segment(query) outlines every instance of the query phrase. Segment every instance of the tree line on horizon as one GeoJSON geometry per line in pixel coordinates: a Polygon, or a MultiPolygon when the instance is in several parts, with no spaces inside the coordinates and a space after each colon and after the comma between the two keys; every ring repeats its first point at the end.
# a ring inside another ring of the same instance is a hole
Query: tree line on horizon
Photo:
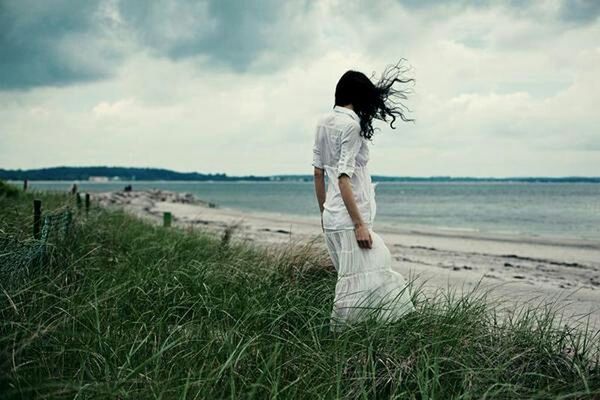
{"type": "Polygon", "coordinates": [[[268,180],[268,178],[260,177],[256,177],[252,175],[245,177],[236,177],[228,176],[224,173],[210,173],[206,174],[195,172],[178,172],[166,169],[154,168],[140,168],[99,166],[97,167],[58,167],[24,170],[18,169],[14,170],[0,169],[0,179],[9,180],[65,180],[86,181],[93,177],[105,177],[109,179],[146,181],[147,180],[196,181],[218,181],[247,179],[250,180],[268,180]]]}
{"type": "MultiPolygon", "coordinates": [[[[109,179],[146,181],[160,180],[173,181],[307,181],[312,181],[312,175],[294,174],[262,176],[249,175],[245,176],[229,176],[224,173],[217,173],[179,172],[166,169],[154,168],[114,167],[104,166],[94,166],[90,167],[56,167],[24,170],[20,169],[0,169],[0,179],[7,180],[37,180],[86,181],[93,177],[105,177],[109,179]]],[[[386,182],[523,182],[527,183],[544,182],[569,183],[573,182],[586,183],[600,183],[600,177],[584,177],[578,176],[556,177],[517,177],[495,178],[438,176],[424,177],[390,176],[372,175],[373,181],[386,182]]]]}

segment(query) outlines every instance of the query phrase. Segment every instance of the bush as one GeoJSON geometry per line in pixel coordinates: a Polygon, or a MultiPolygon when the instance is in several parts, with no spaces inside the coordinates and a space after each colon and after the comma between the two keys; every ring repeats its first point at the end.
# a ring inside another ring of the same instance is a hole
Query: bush
{"type": "Polygon", "coordinates": [[[13,185],[11,185],[1,180],[0,181],[0,197],[4,197],[15,198],[19,196],[19,190],[13,185]]]}

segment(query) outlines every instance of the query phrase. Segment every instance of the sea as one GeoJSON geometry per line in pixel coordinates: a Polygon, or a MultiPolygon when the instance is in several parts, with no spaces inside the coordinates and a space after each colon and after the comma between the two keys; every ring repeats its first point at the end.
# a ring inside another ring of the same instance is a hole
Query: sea
{"type": "MultiPolygon", "coordinates": [[[[600,183],[544,183],[476,182],[468,183],[446,182],[379,182],[376,187],[377,215],[375,221],[408,229],[432,229],[440,231],[523,236],[531,237],[600,240],[600,183]]],[[[77,182],[80,192],[92,192],[122,190],[125,185],[132,184],[133,190],[156,189],[192,193],[202,199],[226,207],[249,211],[264,211],[318,219],[319,212],[312,182],[273,181],[263,182],[232,182],[132,181],[88,182],[77,182]]],[[[64,191],[70,190],[73,181],[35,181],[30,183],[30,189],[64,191]]]]}

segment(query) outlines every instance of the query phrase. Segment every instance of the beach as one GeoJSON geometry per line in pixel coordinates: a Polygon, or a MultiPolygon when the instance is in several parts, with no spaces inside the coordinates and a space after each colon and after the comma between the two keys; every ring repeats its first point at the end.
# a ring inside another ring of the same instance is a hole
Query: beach
{"type": "MultiPolygon", "coordinates": [[[[425,292],[450,289],[462,294],[477,288],[489,290],[488,298],[505,303],[507,312],[518,312],[516,305],[538,305],[542,307],[552,302],[572,322],[585,323],[588,315],[593,326],[600,326],[600,243],[592,240],[535,238],[511,235],[483,235],[476,232],[403,229],[376,221],[373,229],[382,236],[392,255],[393,268],[418,285],[423,285],[425,292]]],[[[318,249],[326,251],[318,218],[310,218],[276,213],[243,211],[216,205],[202,200],[189,193],[182,193],[159,190],[93,193],[93,201],[103,206],[122,208],[133,215],[162,224],[163,212],[171,212],[174,226],[207,231],[222,236],[227,229],[232,240],[266,246],[306,243],[310,242],[318,249]]]]}

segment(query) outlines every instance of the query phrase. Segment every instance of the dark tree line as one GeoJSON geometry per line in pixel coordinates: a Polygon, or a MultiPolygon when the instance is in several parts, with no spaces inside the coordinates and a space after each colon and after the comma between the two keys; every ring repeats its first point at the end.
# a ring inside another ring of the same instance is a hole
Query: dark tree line
{"type": "Polygon", "coordinates": [[[269,180],[265,177],[256,177],[252,176],[240,177],[227,176],[225,173],[205,174],[194,172],[178,172],[166,169],[150,168],[138,168],[116,167],[99,166],[97,167],[58,167],[37,169],[23,170],[19,169],[13,170],[0,169],[0,179],[9,180],[77,180],[84,181],[89,179],[89,177],[98,176],[112,178],[118,178],[122,180],[165,180],[172,181],[176,180],[189,181],[202,181],[213,180],[217,181],[236,180],[269,180]]]}
{"type": "MultiPolygon", "coordinates": [[[[19,169],[15,170],[0,169],[0,179],[9,180],[52,180],[83,181],[87,180],[92,176],[99,176],[111,178],[116,177],[122,180],[154,181],[154,180],[177,181],[237,181],[241,180],[254,181],[312,181],[312,175],[287,175],[257,176],[253,175],[243,176],[229,176],[224,173],[206,174],[194,172],[178,172],[166,169],[152,168],[139,168],[117,167],[98,166],[96,167],[59,167],[24,170],[19,169]]],[[[405,177],[383,176],[373,175],[373,181],[388,182],[516,182],[533,183],[540,182],[570,183],[574,182],[595,183],[600,183],[600,177],[518,177],[496,178],[455,177],[445,176],[421,177],[405,177]]]]}

